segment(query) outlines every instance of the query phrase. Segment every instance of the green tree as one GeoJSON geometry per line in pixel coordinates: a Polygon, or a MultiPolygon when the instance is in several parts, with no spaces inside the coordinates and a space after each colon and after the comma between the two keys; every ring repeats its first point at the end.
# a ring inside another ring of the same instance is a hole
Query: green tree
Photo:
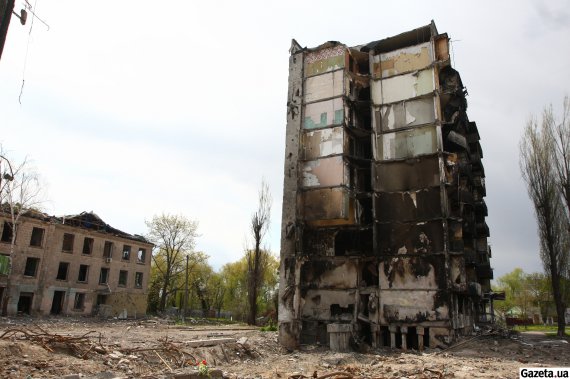
{"type": "Polygon", "coordinates": [[[247,313],[247,263],[245,257],[235,262],[225,264],[222,268],[220,274],[222,278],[222,285],[224,288],[223,300],[224,308],[232,312],[233,317],[237,320],[245,320],[247,313]]]}
{"type": "MultiPolygon", "coordinates": [[[[231,311],[235,319],[240,320],[244,320],[248,318],[249,314],[249,292],[248,279],[249,273],[247,255],[238,261],[224,265],[220,271],[221,282],[223,288],[223,305],[224,309],[231,311]]],[[[266,316],[274,316],[277,308],[275,304],[278,284],[278,272],[279,262],[277,258],[267,250],[262,250],[263,258],[266,262],[261,277],[263,285],[259,287],[256,296],[256,305],[258,314],[266,316]]]]}
{"type": "Polygon", "coordinates": [[[147,238],[155,244],[155,251],[152,257],[151,278],[155,281],[150,284],[160,283],[158,311],[162,311],[166,308],[167,300],[169,296],[182,288],[180,284],[182,275],[185,271],[186,260],[186,256],[189,256],[191,261],[196,264],[208,258],[204,253],[194,252],[195,241],[198,236],[197,232],[198,222],[179,215],[163,214],[159,216],[153,216],[152,220],[146,222],[148,229],[147,238]]]}
{"type": "Polygon", "coordinates": [[[497,306],[494,308],[503,313],[504,317],[516,311],[520,311],[523,318],[527,318],[527,310],[530,304],[529,303],[528,295],[526,292],[526,288],[525,283],[526,275],[521,268],[515,268],[513,271],[502,276],[497,279],[497,291],[505,291],[505,301],[497,301],[497,306]]]}

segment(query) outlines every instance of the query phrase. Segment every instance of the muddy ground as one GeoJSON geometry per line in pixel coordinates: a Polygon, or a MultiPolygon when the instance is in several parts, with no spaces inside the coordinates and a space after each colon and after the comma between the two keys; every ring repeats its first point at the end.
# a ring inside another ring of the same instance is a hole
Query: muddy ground
{"type": "Polygon", "coordinates": [[[511,338],[497,334],[463,339],[461,344],[447,350],[427,349],[423,352],[382,349],[371,349],[364,353],[336,353],[320,346],[304,346],[300,351],[288,351],[278,345],[276,332],[262,332],[257,328],[229,325],[175,325],[159,318],[135,321],[100,321],[89,319],[0,319],[0,378],[76,378],[168,378],[177,373],[189,373],[195,371],[195,362],[206,360],[213,377],[221,375],[226,378],[299,378],[307,377],[368,378],[518,378],[519,367],[570,367],[570,345],[568,341],[549,338],[539,333],[524,333],[511,338]]]}

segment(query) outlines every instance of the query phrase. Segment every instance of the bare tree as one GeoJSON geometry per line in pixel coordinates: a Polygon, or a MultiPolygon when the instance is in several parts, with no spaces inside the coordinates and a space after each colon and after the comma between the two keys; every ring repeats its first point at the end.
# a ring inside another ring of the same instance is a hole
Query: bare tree
{"type": "Polygon", "coordinates": [[[252,235],[254,242],[254,249],[246,249],[246,255],[248,266],[248,303],[249,309],[247,322],[251,325],[255,325],[258,310],[257,303],[258,292],[263,283],[263,277],[264,267],[267,261],[267,253],[261,247],[263,239],[269,228],[272,200],[268,185],[263,179],[258,198],[258,207],[257,211],[253,213],[250,226],[252,235]]]}
{"type": "Polygon", "coordinates": [[[534,206],[540,240],[540,255],[546,272],[550,277],[558,321],[558,335],[563,337],[565,328],[565,306],[561,286],[561,282],[567,271],[569,239],[568,216],[564,202],[564,179],[560,176],[560,170],[564,171],[564,165],[558,162],[559,157],[557,151],[561,149],[567,153],[567,135],[563,135],[563,140],[557,137],[558,129],[555,124],[552,108],[545,108],[540,127],[536,118],[530,119],[526,125],[520,145],[520,166],[522,175],[527,185],[528,194],[534,206]]]}
{"type": "Polygon", "coordinates": [[[13,255],[17,231],[19,225],[20,217],[28,213],[41,211],[42,205],[45,201],[38,173],[31,167],[27,159],[14,169],[13,180],[9,181],[6,187],[6,195],[5,199],[8,206],[12,224],[12,236],[10,252],[13,255]]]}
{"type": "MultiPolygon", "coordinates": [[[[10,217],[10,224],[4,227],[11,227],[10,253],[8,260],[8,264],[9,270],[11,270],[12,262],[20,220],[23,215],[33,212],[39,212],[45,200],[43,196],[43,187],[40,182],[39,176],[36,170],[31,166],[30,162],[27,158],[19,164],[15,165],[7,158],[2,154],[0,154],[0,204],[2,213],[7,213],[10,217]]],[[[7,306],[10,299],[11,275],[7,275],[7,290],[3,301],[2,314],[6,314],[7,310],[7,306]]]]}
{"type": "Polygon", "coordinates": [[[553,114],[552,107],[545,110],[544,115],[547,123],[552,130],[555,147],[555,162],[560,190],[563,197],[568,218],[570,221],[570,98],[566,96],[563,103],[563,113],[561,121],[557,123],[553,114]]]}
{"type": "Polygon", "coordinates": [[[194,252],[195,240],[199,235],[197,234],[198,222],[179,215],[161,214],[163,215],[153,217],[151,221],[147,221],[146,224],[149,230],[147,237],[155,244],[156,252],[153,256],[153,266],[158,272],[159,279],[161,283],[160,298],[158,309],[162,311],[166,308],[166,304],[168,295],[180,288],[176,281],[185,270],[185,258],[188,254],[193,265],[208,257],[204,254],[194,252]]]}

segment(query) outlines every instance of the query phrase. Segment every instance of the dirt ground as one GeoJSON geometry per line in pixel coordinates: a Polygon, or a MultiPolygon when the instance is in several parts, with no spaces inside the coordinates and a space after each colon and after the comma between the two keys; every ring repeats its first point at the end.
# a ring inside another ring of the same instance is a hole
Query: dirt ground
{"type": "Polygon", "coordinates": [[[264,332],[249,327],[220,325],[175,325],[159,318],[135,321],[100,321],[89,319],[44,319],[0,318],[0,378],[7,378],[91,378],[170,378],[174,373],[195,372],[195,362],[206,360],[210,370],[220,369],[224,378],[341,378],[518,378],[518,367],[570,367],[570,345],[568,341],[549,338],[539,333],[524,333],[510,337],[503,337],[497,334],[466,338],[448,350],[427,349],[423,352],[382,349],[371,349],[364,353],[336,353],[320,346],[304,346],[300,351],[287,351],[277,343],[277,332],[264,332]],[[195,346],[212,343],[214,346],[195,346]]]}

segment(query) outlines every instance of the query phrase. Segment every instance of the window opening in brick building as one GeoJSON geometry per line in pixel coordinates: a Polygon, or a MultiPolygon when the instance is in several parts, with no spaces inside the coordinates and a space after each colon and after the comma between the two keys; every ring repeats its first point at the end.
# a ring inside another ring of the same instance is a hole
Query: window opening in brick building
{"type": "Polygon", "coordinates": [[[137,258],[137,262],[140,263],[144,263],[146,259],[146,249],[142,248],[140,248],[138,249],[137,258]]]}
{"type": "Polygon", "coordinates": [[[109,241],[105,241],[104,248],[103,257],[106,258],[112,258],[113,242],[109,241]]]}
{"type": "Polygon", "coordinates": [[[74,235],[69,233],[64,233],[63,238],[62,251],[65,252],[71,253],[73,252],[74,242],[74,235]]]}
{"type": "Polygon", "coordinates": [[[128,245],[124,245],[122,255],[122,259],[125,260],[130,260],[131,246],[128,245]]]}
{"type": "Polygon", "coordinates": [[[84,293],[77,293],[75,294],[74,309],[76,310],[80,310],[84,309],[85,295],[84,293]]]}
{"type": "Polygon", "coordinates": [[[101,268],[99,282],[99,284],[106,284],[108,283],[109,273],[109,268],[101,268]]]}
{"type": "Polygon", "coordinates": [[[94,242],[94,239],[89,237],[85,237],[84,240],[83,249],[82,253],[88,255],[92,253],[93,246],[94,242]]]}
{"type": "Polygon", "coordinates": [[[44,229],[43,228],[33,227],[30,242],[30,246],[37,247],[41,247],[42,245],[44,233],[44,229]]]}
{"type": "Polygon", "coordinates": [[[67,280],[68,276],[69,263],[67,262],[60,262],[59,264],[58,271],[56,279],[59,280],[63,280],[63,281],[67,280]]]}
{"type": "Polygon", "coordinates": [[[88,274],[89,266],[87,265],[80,265],[79,269],[78,278],[78,282],[87,282],[88,278],[88,274]]]}
{"type": "Polygon", "coordinates": [[[119,277],[118,285],[121,286],[125,286],[127,285],[128,271],[122,270],[120,270],[119,277]]]}
{"type": "Polygon", "coordinates": [[[18,301],[17,310],[18,314],[31,314],[31,310],[33,301],[33,298],[34,294],[30,292],[21,292],[18,301]]]}
{"type": "Polygon", "coordinates": [[[138,288],[142,288],[143,282],[143,273],[141,272],[136,272],[135,277],[135,287],[138,288]]]}
{"type": "Polygon", "coordinates": [[[1,241],[2,242],[6,242],[10,243],[12,242],[13,230],[13,224],[5,221],[4,224],[2,232],[1,241]]]}
{"type": "Polygon", "coordinates": [[[39,264],[40,259],[38,258],[34,258],[28,257],[26,260],[26,264],[24,272],[24,276],[33,277],[37,276],[36,275],[39,264]]]}

